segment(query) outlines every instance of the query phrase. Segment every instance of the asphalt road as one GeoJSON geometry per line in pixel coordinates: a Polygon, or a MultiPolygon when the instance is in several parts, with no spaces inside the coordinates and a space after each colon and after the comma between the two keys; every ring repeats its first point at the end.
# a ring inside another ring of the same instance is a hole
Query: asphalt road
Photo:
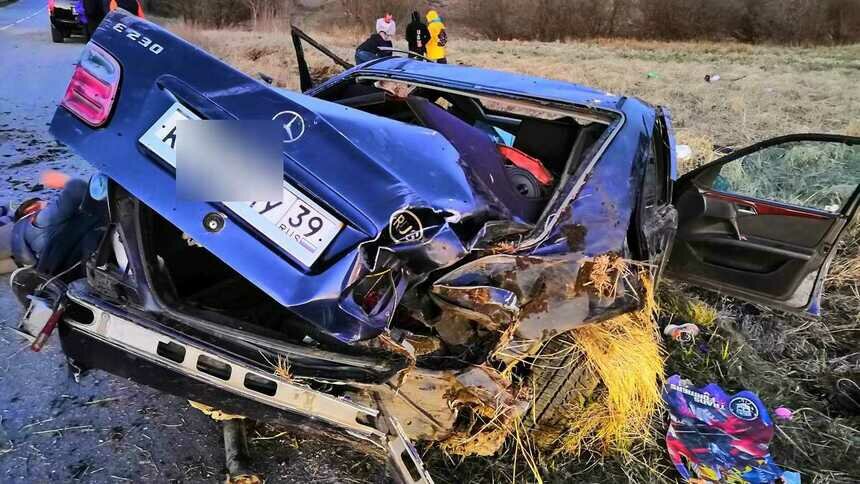
{"type": "MultiPolygon", "coordinates": [[[[21,313],[4,276],[0,278],[0,482],[224,482],[224,459],[220,426],[179,399],[101,372],[88,372],[78,383],[71,378],[56,336],[40,354],[31,352],[22,338],[12,331],[21,313]]],[[[62,44],[51,43],[45,0],[22,0],[0,7],[0,202],[17,203],[32,196],[50,196],[38,182],[40,171],[50,168],[85,177],[92,169],[48,134],[48,124],[68,82],[84,42],[81,38],[68,39],[62,44]]],[[[250,435],[255,469],[263,473],[268,482],[386,482],[383,467],[349,448],[330,442],[289,433],[270,425],[259,425],[250,435]]]]}

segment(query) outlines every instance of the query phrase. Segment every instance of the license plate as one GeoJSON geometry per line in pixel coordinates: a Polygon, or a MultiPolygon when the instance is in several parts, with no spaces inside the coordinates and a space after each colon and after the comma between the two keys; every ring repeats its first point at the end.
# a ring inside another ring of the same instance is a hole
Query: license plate
{"type": "MultiPolygon", "coordinates": [[[[343,227],[342,222],[307,197],[299,190],[284,180],[281,201],[255,202],[223,202],[225,206],[307,267],[312,266],[334,239],[343,227]]],[[[176,145],[179,141],[176,128],[177,121],[201,119],[179,103],[175,103],[140,137],[139,142],[154,154],[175,168],[176,164],[176,145]]]]}

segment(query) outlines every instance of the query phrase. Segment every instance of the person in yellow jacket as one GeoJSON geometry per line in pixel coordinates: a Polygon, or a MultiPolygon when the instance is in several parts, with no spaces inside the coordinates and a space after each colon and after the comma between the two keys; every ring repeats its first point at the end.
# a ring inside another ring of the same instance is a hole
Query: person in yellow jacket
{"type": "Polygon", "coordinates": [[[447,64],[446,54],[447,34],[445,30],[445,26],[441,18],[436,10],[429,10],[426,16],[428,29],[432,38],[427,43],[425,56],[429,59],[438,63],[447,64]]]}

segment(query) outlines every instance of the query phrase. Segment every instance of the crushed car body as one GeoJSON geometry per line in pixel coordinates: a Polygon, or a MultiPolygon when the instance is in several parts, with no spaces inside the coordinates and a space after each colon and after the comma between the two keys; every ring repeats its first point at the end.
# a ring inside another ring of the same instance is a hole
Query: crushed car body
{"type": "MultiPolygon", "coordinates": [[[[678,185],[672,122],[668,110],[634,99],[561,82],[489,70],[390,57],[352,68],[302,93],[278,90],[245,75],[156,25],[121,11],[110,13],[87,46],[66,97],[52,120],[51,132],[108,178],[110,224],[100,250],[86,264],[86,278],[68,282],[66,309],[59,330],[64,351],[76,369],[100,368],[231,413],[290,420],[294,425],[369,440],[414,482],[431,482],[409,440],[444,440],[464,433],[477,435],[475,421],[504,414],[505,418],[522,418],[535,397],[531,392],[546,393],[549,378],[563,379],[570,369],[534,370],[530,363],[554,337],[642,307],[642,277],[657,280],[666,265],[679,224],[673,189],[697,190],[692,182],[678,185]],[[282,203],[181,201],[176,195],[175,131],[177,120],[280,120],[284,126],[282,203]]],[[[800,288],[800,281],[818,278],[827,250],[815,256],[792,291],[806,290],[806,298],[793,309],[805,310],[815,304],[813,287],[800,288]]],[[[832,223],[827,240],[836,241],[859,199],[855,192],[838,214],[820,215],[832,223]]],[[[494,453],[501,446],[504,434],[486,435],[472,453],[494,453]]],[[[694,209],[681,210],[688,220],[703,215],[694,209]]],[[[828,139],[853,146],[857,140],[828,139]]]]}

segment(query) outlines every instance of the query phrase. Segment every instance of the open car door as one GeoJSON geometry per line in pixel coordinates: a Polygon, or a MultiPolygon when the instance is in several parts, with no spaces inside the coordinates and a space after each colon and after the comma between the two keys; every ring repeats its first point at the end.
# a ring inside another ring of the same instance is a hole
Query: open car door
{"type": "Polygon", "coordinates": [[[860,204],[860,138],[838,135],[800,134],[771,139],[738,151],[680,177],[676,185],[674,201],[679,213],[679,227],[668,267],[669,274],[677,278],[736,297],[790,311],[818,315],[824,279],[840,238],[852,220],[860,204]]]}
{"type": "Polygon", "coordinates": [[[308,60],[304,50],[303,41],[308,43],[338,66],[344,69],[350,69],[354,65],[340,57],[295,26],[291,24],[291,35],[297,59],[300,79],[300,87],[302,92],[305,92],[327,79],[318,79],[314,77],[330,77],[335,73],[329,71],[330,68],[336,68],[330,65],[326,66],[324,65],[318,70],[317,74],[324,74],[321,76],[315,76],[308,64],[308,60]]]}

